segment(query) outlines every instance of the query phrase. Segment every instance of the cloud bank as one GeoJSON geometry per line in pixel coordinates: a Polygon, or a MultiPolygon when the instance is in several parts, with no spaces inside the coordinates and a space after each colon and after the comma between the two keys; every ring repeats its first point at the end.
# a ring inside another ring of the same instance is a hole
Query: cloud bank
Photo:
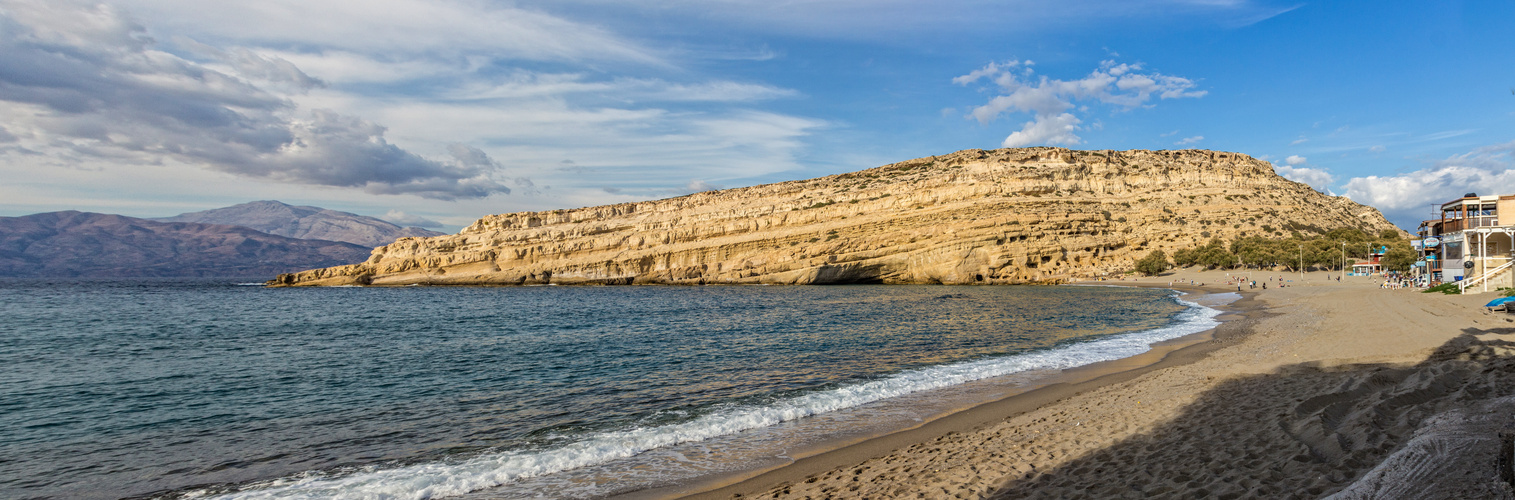
{"type": "Polygon", "coordinates": [[[1435,162],[1427,168],[1390,176],[1369,176],[1352,178],[1345,184],[1349,198],[1378,208],[1400,223],[1411,227],[1431,214],[1430,206],[1455,199],[1470,191],[1485,195],[1515,193],[1515,141],[1483,147],[1435,162]]]}
{"type": "Polygon", "coordinates": [[[1077,103],[1088,102],[1103,104],[1124,110],[1145,106],[1155,98],[1159,100],[1203,97],[1208,91],[1195,90],[1197,84],[1186,78],[1153,73],[1143,73],[1141,64],[1118,64],[1113,61],[1103,61],[1099,68],[1084,78],[1076,80],[1051,79],[1045,76],[1035,78],[1032,61],[1010,61],[1002,63],[990,63],[984,67],[953,79],[955,84],[968,85],[984,79],[999,88],[1000,94],[985,104],[974,108],[969,116],[986,125],[1005,113],[1030,113],[1033,118],[1003,140],[1002,147],[1018,147],[1036,145],[1061,145],[1070,146],[1083,143],[1078,134],[1082,120],[1074,114],[1077,103]]]}
{"type": "Polygon", "coordinates": [[[299,110],[290,99],[259,84],[266,83],[304,90],[325,85],[285,60],[243,51],[201,50],[229,70],[223,71],[154,49],[155,42],[145,28],[111,5],[60,1],[38,2],[11,1],[0,3],[0,116],[16,146],[9,151],[50,156],[64,163],[93,159],[122,163],[155,164],[171,160],[237,175],[299,184],[359,188],[375,194],[408,194],[437,199],[476,198],[509,191],[490,177],[499,165],[454,153],[452,159],[429,160],[386,141],[383,125],[327,110],[299,110]]]}

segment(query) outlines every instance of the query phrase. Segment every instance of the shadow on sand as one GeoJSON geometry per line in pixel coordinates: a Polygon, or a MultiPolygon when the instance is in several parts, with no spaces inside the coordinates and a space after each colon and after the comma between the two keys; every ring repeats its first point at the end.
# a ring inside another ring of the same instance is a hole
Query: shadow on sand
{"type": "Polygon", "coordinates": [[[1424,361],[1411,367],[1371,364],[1324,367],[1312,364],[1293,365],[1271,374],[1233,379],[1204,394],[1180,416],[1151,433],[1139,435],[1079,458],[1059,468],[1018,478],[989,495],[993,498],[1322,498],[1515,498],[1511,461],[1515,448],[1515,329],[1467,329],[1424,361]]]}

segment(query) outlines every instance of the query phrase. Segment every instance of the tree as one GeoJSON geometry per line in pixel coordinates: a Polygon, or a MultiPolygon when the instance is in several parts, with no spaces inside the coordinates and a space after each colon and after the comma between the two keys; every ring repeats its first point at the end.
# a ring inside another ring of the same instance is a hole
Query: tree
{"type": "Polygon", "coordinates": [[[1199,263],[1199,252],[1195,249],[1182,249],[1175,251],[1173,257],[1173,261],[1176,266],[1185,267],[1199,263]]]}
{"type": "Polygon", "coordinates": [[[1417,259],[1416,253],[1408,248],[1393,247],[1388,250],[1380,262],[1386,271],[1408,272],[1417,259]]]}
{"type": "Polygon", "coordinates": [[[1151,252],[1135,264],[1135,270],[1146,275],[1151,276],[1159,274],[1168,269],[1169,265],[1166,253],[1159,249],[1151,252]]]}

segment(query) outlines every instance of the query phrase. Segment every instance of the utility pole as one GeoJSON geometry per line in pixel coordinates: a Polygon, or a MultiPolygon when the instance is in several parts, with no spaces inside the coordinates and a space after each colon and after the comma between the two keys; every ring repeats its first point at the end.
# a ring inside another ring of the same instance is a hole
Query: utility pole
{"type": "Polygon", "coordinates": [[[1302,244],[1299,244],[1299,268],[1301,275],[1301,280],[1303,283],[1305,274],[1304,275],[1304,270],[1302,262],[1302,244]]]}
{"type": "Polygon", "coordinates": [[[1344,279],[1345,274],[1344,269],[1345,265],[1345,261],[1344,250],[1346,244],[1343,240],[1341,243],[1341,270],[1340,268],[1341,275],[1340,279],[1344,279]]]}

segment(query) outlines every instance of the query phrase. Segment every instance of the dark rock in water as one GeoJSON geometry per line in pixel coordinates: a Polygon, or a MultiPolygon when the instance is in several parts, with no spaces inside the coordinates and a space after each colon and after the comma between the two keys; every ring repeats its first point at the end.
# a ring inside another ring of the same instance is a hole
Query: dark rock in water
{"type": "Polygon", "coordinates": [[[372,248],[389,244],[402,237],[431,237],[445,234],[416,227],[402,227],[380,219],[312,206],[294,206],[276,201],[255,201],[223,208],[182,214],[173,217],[154,219],[166,222],[188,222],[242,226],[275,235],[297,238],[347,242],[372,248]]]}
{"type": "Polygon", "coordinates": [[[65,211],[17,217],[0,217],[0,277],[171,277],[194,276],[264,276],[314,267],[361,262],[369,256],[370,248],[343,242],[299,239],[269,234],[238,226],[191,223],[169,223],[118,215],[65,211]]]}
{"type": "Polygon", "coordinates": [[[937,300],[958,299],[970,298],[965,294],[958,293],[956,294],[951,294],[941,295],[933,298],[937,300]]]}

